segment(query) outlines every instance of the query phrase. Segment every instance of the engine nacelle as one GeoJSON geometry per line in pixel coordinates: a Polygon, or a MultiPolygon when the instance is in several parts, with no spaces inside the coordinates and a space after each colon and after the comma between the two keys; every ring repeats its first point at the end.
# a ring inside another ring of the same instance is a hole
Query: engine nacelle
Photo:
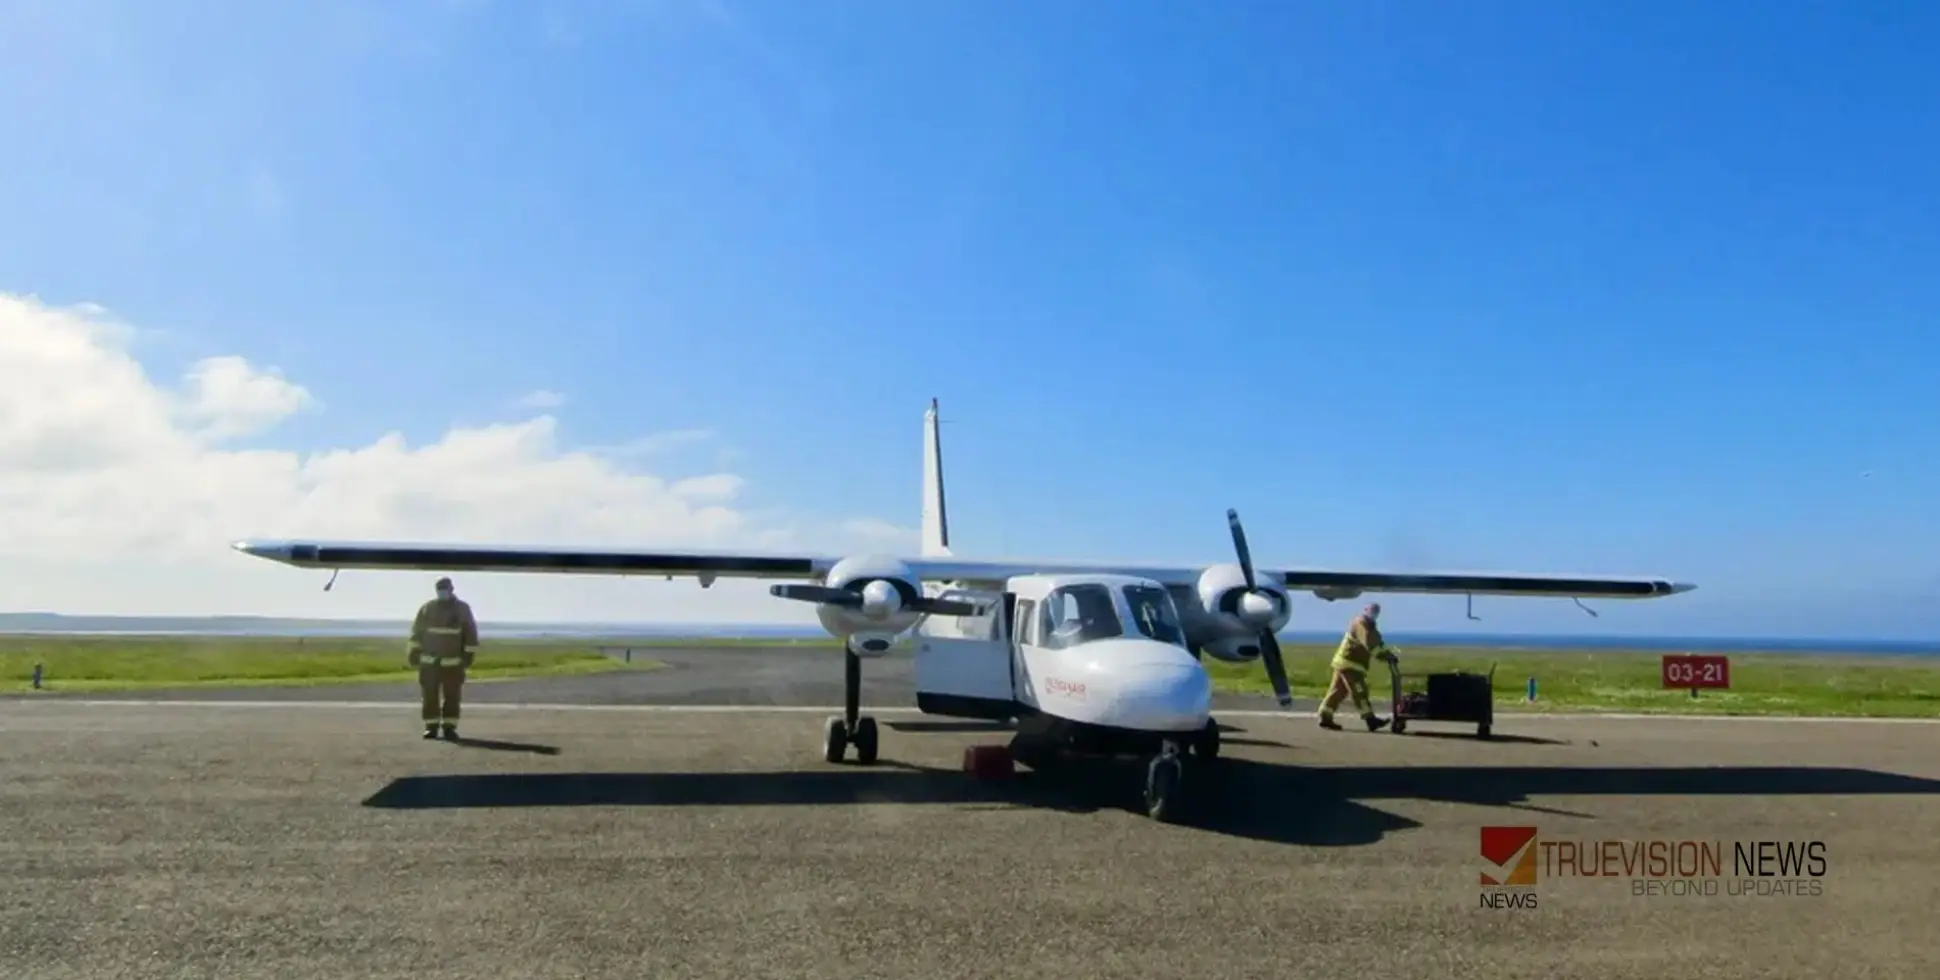
{"type": "Polygon", "coordinates": [[[1211,653],[1222,639],[1249,639],[1257,657],[1258,635],[1263,632],[1277,633],[1287,625],[1291,616],[1291,601],[1281,582],[1271,575],[1257,574],[1255,591],[1249,593],[1246,588],[1244,571],[1238,563],[1210,566],[1201,573],[1195,588],[1196,597],[1217,638],[1202,643],[1202,648],[1211,653]]]}
{"type": "Polygon", "coordinates": [[[1200,649],[1205,655],[1222,662],[1240,664],[1250,663],[1260,658],[1262,651],[1261,644],[1256,634],[1251,636],[1222,638],[1202,645],[1200,649]]]}
{"type": "Polygon", "coordinates": [[[860,556],[843,559],[831,568],[824,581],[826,586],[858,593],[862,598],[861,606],[853,608],[817,602],[816,613],[823,628],[836,638],[859,641],[857,653],[865,655],[886,653],[895,637],[914,627],[924,615],[907,607],[922,596],[921,585],[906,564],[890,556],[860,556]]]}

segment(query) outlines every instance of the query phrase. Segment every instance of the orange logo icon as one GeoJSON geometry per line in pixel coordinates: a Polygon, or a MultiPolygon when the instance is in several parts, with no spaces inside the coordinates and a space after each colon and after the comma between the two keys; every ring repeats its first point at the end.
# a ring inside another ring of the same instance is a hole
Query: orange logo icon
{"type": "Polygon", "coordinates": [[[1534,886],[1536,882],[1537,827],[1490,827],[1481,827],[1480,850],[1484,865],[1480,880],[1481,886],[1534,886]]]}

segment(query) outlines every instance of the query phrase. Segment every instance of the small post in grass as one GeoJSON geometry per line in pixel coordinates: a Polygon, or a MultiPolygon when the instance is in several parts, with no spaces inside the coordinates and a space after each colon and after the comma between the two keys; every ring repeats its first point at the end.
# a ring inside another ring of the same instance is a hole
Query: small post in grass
{"type": "Polygon", "coordinates": [[[1529,703],[1534,703],[1537,699],[1537,682],[1536,677],[1532,676],[1527,679],[1527,693],[1526,698],[1529,703]]]}
{"type": "Polygon", "coordinates": [[[43,663],[35,663],[32,675],[32,689],[37,690],[42,690],[43,668],[43,663]]]}

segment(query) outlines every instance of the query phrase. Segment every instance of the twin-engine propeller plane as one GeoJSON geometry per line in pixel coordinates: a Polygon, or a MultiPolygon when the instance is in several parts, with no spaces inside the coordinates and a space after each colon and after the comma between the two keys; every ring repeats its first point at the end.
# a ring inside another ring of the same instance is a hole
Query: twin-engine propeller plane
{"type": "Polygon", "coordinates": [[[692,576],[707,588],[719,577],[801,580],[771,587],[777,597],[814,604],[821,626],[845,644],[845,713],[826,722],[825,758],[839,763],[853,746],[858,762],[872,765],[879,753],[878,724],[859,710],[861,661],[891,654],[898,638],[913,637],[917,708],[928,714],[1017,722],[1011,752],[1034,769],[1067,756],[1149,756],[1146,801],[1149,814],[1162,819],[1174,807],[1188,754],[1210,761],[1219,752],[1219,727],[1211,716],[1211,684],[1201,658],[1263,665],[1282,707],[1293,703],[1276,634],[1289,625],[1292,593],[1305,590],[1330,602],[1371,592],[1621,599],[1645,599],[1687,592],[1695,586],[1659,579],[1456,573],[1416,574],[1255,567],[1236,512],[1227,513],[1236,561],[1196,567],[1123,567],[1091,562],[957,559],[950,550],[936,401],[926,415],[921,555],[916,557],[796,555],[298,541],[239,541],[232,547],[247,554],[303,568],[692,576]]]}

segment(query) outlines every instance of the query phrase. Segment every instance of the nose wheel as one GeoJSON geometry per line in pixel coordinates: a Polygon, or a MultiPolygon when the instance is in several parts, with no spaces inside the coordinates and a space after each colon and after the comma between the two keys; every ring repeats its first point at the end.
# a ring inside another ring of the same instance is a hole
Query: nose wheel
{"type": "Polygon", "coordinates": [[[829,717],[825,725],[824,759],[831,763],[838,763],[844,760],[850,747],[855,749],[857,763],[864,765],[872,765],[878,760],[878,728],[876,720],[870,716],[858,716],[853,726],[844,717],[829,717]]]}
{"type": "Polygon", "coordinates": [[[1179,743],[1169,739],[1163,743],[1160,754],[1149,763],[1145,792],[1146,813],[1154,820],[1169,822],[1177,816],[1184,774],[1184,769],[1179,743]]]}

